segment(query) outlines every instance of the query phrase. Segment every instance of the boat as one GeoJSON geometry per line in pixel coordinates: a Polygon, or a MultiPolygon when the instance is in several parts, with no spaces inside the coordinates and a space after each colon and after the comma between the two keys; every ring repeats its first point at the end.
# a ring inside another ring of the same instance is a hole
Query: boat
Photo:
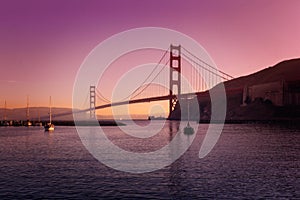
{"type": "Polygon", "coordinates": [[[25,126],[28,127],[32,126],[32,124],[28,119],[25,123],[25,126]]]}
{"type": "Polygon", "coordinates": [[[8,121],[7,122],[7,117],[6,112],[7,108],[6,103],[6,99],[5,101],[4,108],[4,112],[3,121],[0,122],[2,126],[9,126],[10,125],[8,121]]]}
{"type": "Polygon", "coordinates": [[[194,131],[193,127],[190,126],[189,121],[187,125],[184,129],[184,134],[185,134],[189,135],[194,133],[194,131]]]}
{"type": "Polygon", "coordinates": [[[54,125],[53,123],[52,125],[52,118],[51,103],[51,97],[50,95],[50,99],[49,114],[49,123],[47,123],[44,127],[45,131],[54,131],[55,126],[54,125]]]}
{"type": "Polygon", "coordinates": [[[24,125],[27,127],[33,126],[32,125],[31,121],[30,123],[29,109],[29,96],[27,96],[27,103],[26,116],[27,120],[24,125]]]}
{"type": "Polygon", "coordinates": [[[43,125],[40,119],[40,113],[38,108],[38,122],[35,122],[35,126],[39,126],[42,127],[43,125]]]}
{"type": "Polygon", "coordinates": [[[166,120],[166,118],[161,116],[157,117],[153,116],[149,116],[148,119],[149,120],[166,120]]]}
{"type": "Polygon", "coordinates": [[[189,121],[189,99],[187,99],[188,103],[188,121],[187,125],[184,129],[184,134],[185,134],[189,135],[194,134],[194,130],[193,127],[190,126],[189,121]]]}
{"type": "Polygon", "coordinates": [[[55,126],[53,126],[55,125],[51,123],[47,123],[44,127],[45,131],[54,131],[55,126]]]}

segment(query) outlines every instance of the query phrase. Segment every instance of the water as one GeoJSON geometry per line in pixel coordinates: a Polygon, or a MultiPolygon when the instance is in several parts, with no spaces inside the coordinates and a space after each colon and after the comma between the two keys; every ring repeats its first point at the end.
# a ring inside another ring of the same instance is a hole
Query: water
{"type": "MultiPolygon", "coordinates": [[[[173,164],[155,172],[136,174],[117,171],[102,164],[93,157],[84,147],[74,127],[56,127],[55,133],[46,133],[38,127],[0,127],[0,199],[184,199],[215,198],[219,199],[246,198],[277,198],[296,199],[300,197],[300,129],[276,125],[238,125],[234,124],[226,125],[218,142],[208,156],[203,159],[198,158],[199,149],[206,132],[208,125],[203,124],[191,146],[186,153],[173,164]]],[[[146,152],[156,150],[169,142],[176,132],[177,122],[168,122],[159,134],[148,139],[134,139],[122,133],[118,127],[104,127],[105,132],[114,143],[129,151],[146,152]]],[[[182,135],[180,139],[185,140],[188,136],[182,135]]],[[[139,122],[143,127],[148,122],[139,122]]],[[[160,121],[154,121],[159,125],[160,121]]],[[[129,129],[132,124],[128,124],[129,129]]]]}

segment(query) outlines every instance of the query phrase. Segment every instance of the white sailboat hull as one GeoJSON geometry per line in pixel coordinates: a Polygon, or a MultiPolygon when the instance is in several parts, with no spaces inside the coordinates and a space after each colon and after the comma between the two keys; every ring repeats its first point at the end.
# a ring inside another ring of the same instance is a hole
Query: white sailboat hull
{"type": "Polygon", "coordinates": [[[51,123],[52,119],[51,103],[51,97],[50,95],[50,99],[49,114],[50,122],[44,126],[45,131],[54,131],[54,126],[55,128],[54,124],[51,123]]]}
{"type": "Polygon", "coordinates": [[[44,126],[45,131],[54,131],[55,126],[52,124],[48,124],[44,126]]]}

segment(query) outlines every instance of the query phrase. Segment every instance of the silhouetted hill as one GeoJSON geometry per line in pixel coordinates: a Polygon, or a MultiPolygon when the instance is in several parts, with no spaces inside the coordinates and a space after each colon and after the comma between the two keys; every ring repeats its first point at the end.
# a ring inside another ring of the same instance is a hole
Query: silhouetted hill
{"type": "MultiPolygon", "coordinates": [[[[39,117],[39,115],[41,120],[48,120],[49,118],[49,108],[47,107],[31,107],[29,108],[30,120],[38,120],[39,117]]],[[[70,108],[59,108],[53,107],[52,110],[53,120],[73,120],[72,111],[72,109],[70,108]],[[54,115],[60,114],[62,113],[70,113],[70,115],[60,116],[62,117],[57,117],[54,115]]],[[[7,119],[10,120],[26,120],[26,112],[27,108],[17,108],[13,109],[7,109],[6,111],[7,119]]],[[[0,108],[0,112],[3,116],[4,111],[3,107],[1,110],[0,108]]]]}
{"type": "Polygon", "coordinates": [[[249,86],[257,84],[261,84],[271,82],[284,80],[285,81],[293,81],[300,80],[300,58],[296,59],[294,59],[283,61],[279,63],[274,66],[270,67],[267,68],[252,74],[233,79],[224,83],[226,89],[236,88],[240,88],[245,86],[243,85],[247,85],[249,86]]]}
{"type": "MultiPolygon", "coordinates": [[[[229,122],[246,121],[251,120],[249,121],[290,120],[300,119],[300,59],[291,59],[279,63],[272,67],[267,68],[252,74],[233,79],[229,81],[224,82],[226,92],[227,106],[226,120],[229,122]],[[275,100],[282,102],[281,105],[276,104],[275,100]],[[245,97],[246,97],[247,102],[243,102],[245,97]]],[[[200,114],[200,121],[204,121],[209,122],[211,113],[211,105],[209,91],[198,94],[197,98],[198,102],[196,101],[190,103],[190,118],[194,120],[199,120],[199,113],[195,106],[199,106],[200,114]]],[[[175,110],[170,114],[170,119],[180,119],[181,111],[186,112],[186,107],[187,103],[183,102],[182,105],[176,105],[175,110]]],[[[220,105],[223,103],[217,99],[215,103],[220,105]]],[[[183,117],[187,118],[187,114],[184,112],[183,117]]],[[[216,87],[211,90],[217,91],[216,87]]]]}

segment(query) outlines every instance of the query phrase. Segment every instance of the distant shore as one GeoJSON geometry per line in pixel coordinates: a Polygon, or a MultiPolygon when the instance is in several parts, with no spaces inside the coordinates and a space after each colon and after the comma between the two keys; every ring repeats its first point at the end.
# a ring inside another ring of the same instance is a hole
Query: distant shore
{"type": "MultiPolygon", "coordinates": [[[[226,119],[225,121],[217,120],[212,121],[208,119],[202,119],[198,121],[196,121],[200,124],[222,124],[220,123],[229,124],[282,124],[299,125],[300,127],[300,121],[299,117],[294,119],[270,119],[258,120],[236,119],[228,120],[226,119]]],[[[56,126],[100,126],[126,126],[126,120],[124,120],[124,123],[120,122],[117,122],[113,120],[109,120],[89,121],[76,121],[76,124],[74,121],[66,120],[61,120],[57,121],[53,121],[52,123],[56,126]]],[[[0,127],[3,126],[16,126],[14,127],[22,126],[26,126],[25,123],[27,121],[0,121],[0,127]]],[[[41,126],[46,124],[47,122],[46,121],[36,122],[33,121],[31,126],[41,126]]],[[[136,119],[133,121],[147,121],[150,119],[136,119]]],[[[181,121],[179,120],[170,120],[166,119],[164,120],[173,121],[181,121]]],[[[196,120],[192,120],[190,121],[194,121],[196,120]]]]}
{"type": "Polygon", "coordinates": [[[126,125],[126,124],[119,122],[118,122],[111,120],[101,120],[97,121],[76,121],[76,123],[73,121],[54,121],[53,123],[58,126],[90,126],[122,126],[126,125]]]}
{"type": "MultiPolygon", "coordinates": [[[[117,122],[112,120],[108,120],[90,121],[76,121],[76,123],[72,120],[60,120],[58,121],[53,121],[52,123],[56,126],[96,126],[124,126],[127,124],[119,122],[117,122]]],[[[1,121],[0,126],[26,126],[26,121],[1,121]]],[[[41,126],[46,124],[48,122],[44,121],[40,121],[42,122],[32,122],[32,125],[30,126],[41,126]]]]}

